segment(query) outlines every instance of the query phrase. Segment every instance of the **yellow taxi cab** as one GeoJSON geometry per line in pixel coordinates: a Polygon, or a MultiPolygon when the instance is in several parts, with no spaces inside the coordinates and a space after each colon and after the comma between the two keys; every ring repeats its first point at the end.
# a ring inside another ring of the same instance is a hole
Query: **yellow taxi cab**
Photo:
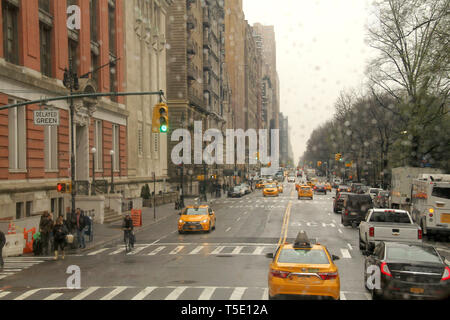
{"type": "Polygon", "coordinates": [[[301,198],[310,198],[312,201],[313,199],[314,194],[313,192],[313,188],[307,185],[301,185],[303,186],[299,186],[298,191],[298,197],[299,201],[301,198]]]}
{"type": "Polygon", "coordinates": [[[283,193],[283,185],[281,183],[277,183],[279,193],[283,193]]]}
{"type": "Polygon", "coordinates": [[[261,180],[257,182],[256,185],[256,189],[262,189],[264,188],[265,182],[264,180],[261,180]]]}
{"type": "Polygon", "coordinates": [[[274,183],[269,183],[265,185],[263,189],[263,195],[264,197],[269,196],[279,196],[279,190],[276,184],[274,183]]]}
{"type": "Polygon", "coordinates": [[[180,217],[178,223],[178,232],[181,234],[186,232],[201,231],[210,232],[216,228],[216,219],[215,212],[207,205],[191,205],[193,206],[188,206],[180,213],[180,217]]]}
{"type": "Polygon", "coordinates": [[[325,185],[325,189],[328,191],[332,191],[332,187],[330,183],[326,183],[325,185]]]}
{"type": "Polygon", "coordinates": [[[307,185],[313,188],[314,188],[315,184],[311,181],[307,181],[307,185]]]}
{"type": "Polygon", "coordinates": [[[269,300],[286,297],[299,296],[306,298],[315,298],[340,300],[340,279],[338,269],[334,262],[340,258],[330,254],[326,247],[320,244],[311,242],[304,231],[300,231],[294,243],[294,244],[285,243],[280,245],[274,254],[270,253],[265,256],[272,259],[269,270],[268,279],[268,290],[269,300]]]}

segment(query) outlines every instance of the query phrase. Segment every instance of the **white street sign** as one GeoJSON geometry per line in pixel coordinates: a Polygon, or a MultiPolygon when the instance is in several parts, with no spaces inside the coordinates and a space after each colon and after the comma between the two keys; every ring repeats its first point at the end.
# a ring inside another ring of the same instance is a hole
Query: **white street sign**
{"type": "Polygon", "coordinates": [[[59,110],[38,110],[34,111],[34,123],[35,125],[44,126],[59,126],[60,123],[59,110]]]}

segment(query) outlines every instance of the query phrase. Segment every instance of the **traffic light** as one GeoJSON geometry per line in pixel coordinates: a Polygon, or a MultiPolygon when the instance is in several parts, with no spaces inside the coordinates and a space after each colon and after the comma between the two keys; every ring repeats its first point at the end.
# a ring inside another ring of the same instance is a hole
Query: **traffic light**
{"type": "Polygon", "coordinates": [[[319,160],[317,163],[317,167],[318,165],[320,167],[322,164],[321,160],[320,162],[319,160]]]}
{"type": "Polygon", "coordinates": [[[153,134],[154,133],[167,133],[169,128],[168,106],[164,103],[160,103],[156,105],[155,106],[153,110],[152,127],[153,134]]]}
{"type": "Polygon", "coordinates": [[[72,187],[71,182],[65,182],[63,183],[58,183],[57,186],[57,192],[62,193],[71,193],[72,191],[72,187]]]}

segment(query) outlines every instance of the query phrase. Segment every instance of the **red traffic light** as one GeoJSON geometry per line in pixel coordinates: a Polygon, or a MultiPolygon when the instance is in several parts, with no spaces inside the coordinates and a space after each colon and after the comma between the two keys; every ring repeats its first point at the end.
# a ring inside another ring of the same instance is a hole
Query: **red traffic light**
{"type": "Polygon", "coordinates": [[[57,191],[60,192],[65,192],[65,184],[61,183],[58,183],[57,186],[57,191]]]}

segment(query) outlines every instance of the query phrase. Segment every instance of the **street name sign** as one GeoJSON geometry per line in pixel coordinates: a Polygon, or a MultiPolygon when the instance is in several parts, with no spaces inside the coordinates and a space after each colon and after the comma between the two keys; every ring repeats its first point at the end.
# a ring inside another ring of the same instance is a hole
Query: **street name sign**
{"type": "Polygon", "coordinates": [[[35,110],[34,113],[34,123],[35,125],[44,126],[59,126],[60,123],[59,110],[35,110]]]}

